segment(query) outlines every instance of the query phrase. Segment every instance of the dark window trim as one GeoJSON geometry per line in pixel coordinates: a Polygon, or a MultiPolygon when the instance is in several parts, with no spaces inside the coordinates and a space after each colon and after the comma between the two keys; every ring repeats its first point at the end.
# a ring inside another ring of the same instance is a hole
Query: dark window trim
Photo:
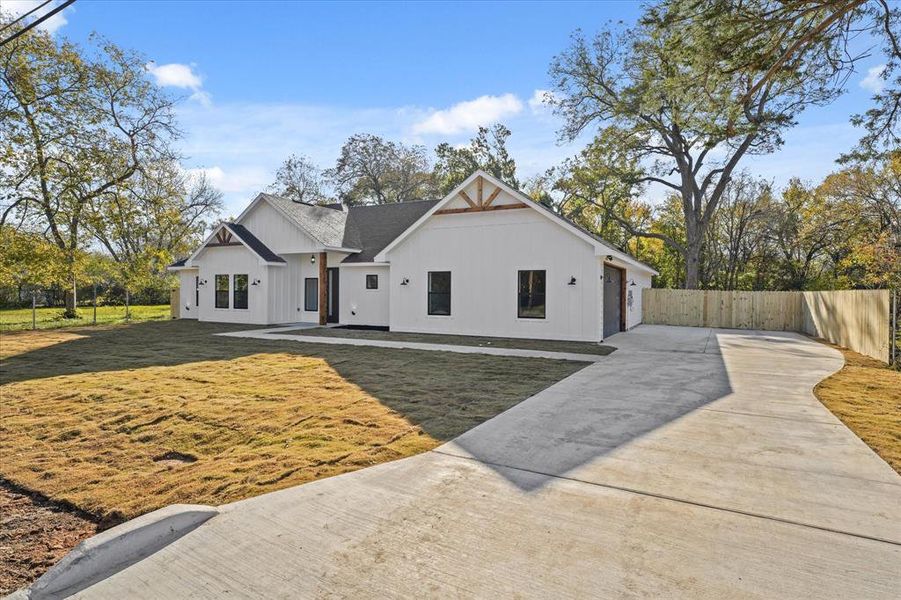
{"type": "Polygon", "coordinates": [[[517,318],[521,319],[542,320],[547,319],[547,289],[547,269],[520,269],[517,273],[517,318]],[[534,272],[542,272],[544,275],[544,281],[545,289],[544,293],[525,293],[521,291],[521,279],[523,273],[531,273],[534,272]],[[544,313],[540,316],[524,315],[522,311],[522,306],[521,297],[526,296],[535,297],[540,296],[544,304],[544,313]]]}
{"type": "Polygon", "coordinates": [[[200,279],[198,274],[196,277],[195,275],[195,307],[199,307],[200,287],[200,285],[199,281],[200,279]]]}
{"type": "Polygon", "coordinates": [[[378,290],[378,274],[365,274],[365,288],[368,290],[378,290]],[[370,278],[374,278],[374,285],[370,286],[370,278]]]}
{"type": "Polygon", "coordinates": [[[304,278],[304,310],[308,312],[318,312],[319,282],[318,278],[312,277],[314,278],[304,278]],[[307,292],[307,286],[310,281],[316,282],[316,292],[313,297],[314,303],[313,308],[310,307],[309,298],[307,292]]]}
{"type": "Polygon", "coordinates": [[[427,274],[427,312],[429,316],[451,316],[452,314],[451,294],[452,290],[452,271],[429,271],[427,274]],[[431,284],[432,274],[447,273],[448,275],[448,292],[433,292],[431,289],[431,284]],[[447,296],[447,314],[437,313],[432,312],[432,296],[447,296]]]}
{"type": "Polygon", "coordinates": [[[229,303],[230,299],[231,277],[227,274],[216,274],[214,277],[214,291],[215,301],[214,305],[216,309],[229,309],[230,307],[229,303]],[[221,278],[225,278],[227,285],[226,290],[220,290],[218,285],[221,278]],[[224,306],[221,305],[220,298],[224,298],[224,306]],[[224,297],[219,295],[224,294],[224,297]]]}
{"type": "Polygon", "coordinates": [[[238,310],[247,310],[249,307],[249,274],[232,274],[232,308],[238,310]],[[237,277],[245,277],[245,289],[242,291],[238,290],[237,277]],[[239,306],[239,294],[243,294],[243,306],[239,306]]]}

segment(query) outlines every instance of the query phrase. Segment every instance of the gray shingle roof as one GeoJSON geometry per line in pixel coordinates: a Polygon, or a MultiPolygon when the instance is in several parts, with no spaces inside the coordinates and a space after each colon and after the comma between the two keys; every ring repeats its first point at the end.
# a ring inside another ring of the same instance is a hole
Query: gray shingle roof
{"type": "Polygon", "coordinates": [[[347,212],[339,209],[295,202],[279,196],[268,194],[261,194],[290,217],[295,223],[322,245],[328,247],[342,247],[347,216],[347,212]]]}
{"type": "Polygon", "coordinates": [[[244,226],[236,223],[225,223],[225,226],[229,229],[246,244],[259,256],[264,260],[268,262],[276,262],[285,263],[285,260],[270,249],[261,241],[257,238],[244,226]]]}
{"type": "Polygon", "coordinates": [[[176,261],[169,265],[168,268],[173,268],[186,266],[185,265],[187,261],[187,258],[183,258],[176,261]]]}
{"type": "Polygon", "coordinates": [[[361,252],[346,257],[342,262],[349,263],[372,262],[377,254],[435,205],[439,202],[435,200],[373,205],[353,206],[349,208],[343,242],[344,247],[360,248],[361,252]]]}

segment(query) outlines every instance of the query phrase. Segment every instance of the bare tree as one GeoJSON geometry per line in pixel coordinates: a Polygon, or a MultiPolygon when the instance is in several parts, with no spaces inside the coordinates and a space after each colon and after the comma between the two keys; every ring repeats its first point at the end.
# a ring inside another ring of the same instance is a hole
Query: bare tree
{"type": "Polygon", "coordinates": [[[307,156],[291,154],[282,164],[276,172],[276,181],[268,188],[276,194],[300,203],[315,204],[327,202],[327,183],[322,170],[307,156]]]}

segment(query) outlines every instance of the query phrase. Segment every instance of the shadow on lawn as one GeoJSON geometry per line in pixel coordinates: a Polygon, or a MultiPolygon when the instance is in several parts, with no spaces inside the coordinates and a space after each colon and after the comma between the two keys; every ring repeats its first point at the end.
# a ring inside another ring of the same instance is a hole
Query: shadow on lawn
{"type": "MultiPolygon", "coordinates": [[[[447,441],[584,367],[585,363],[565,361],[412,350],[388,350],[381,348],[332,345],[288,341],[222,337],[212,334],[258,327],[185,321],[168,321],[107,328],[80,328],[66,331],[81,337],[22,352],[2,360],[0,367],[0,385],[62,376],[176,366],[209,361],[227,361],[255,355],[291,354],[322,359],[344,380],[360,388],[438,441],[447,441]],[[460,386],[464,376],[467,385],[460,386]]],[[[3,335],[7,353],[16,342],[10,335],[31,336],[30,331],[3,335]]]]}
{"type": "Polygon", "coordinates": [[[84,337],[15,355],[3,361],[0,382],[6,383],[82,373],[180,365],[201,361],[225,361],[250,355],[285,353],[322,358],[342,377],[441,442],[451,440],[526,492],[534,489],[726,395],[733,391],[720,353],[709,354],[673,352],[660,352],[649,369],[648,360],[638,361],[621,351],[585,369],[586,363],[469,354],[332,345],[287,341],[220,337],[211,334],[249,327],[180,321],[136,324],[128,327],[76,331],[84,337]],[[517,406],[522,400],[575,373],[546,394],[541,405],[517,406]],[[484,422],[511,408],[502,418],[484,422]],[[504,465],[521,466],[520,470],[507,469],[504,465]]]}

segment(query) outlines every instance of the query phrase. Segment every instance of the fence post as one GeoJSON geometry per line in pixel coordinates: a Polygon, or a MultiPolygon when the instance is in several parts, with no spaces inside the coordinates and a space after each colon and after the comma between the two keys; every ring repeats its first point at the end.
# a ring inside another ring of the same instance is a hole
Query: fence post
{"type": "Polygon", "coordinates": [[[126,289],[125,292],[126,306],[126,310],[125,319],[126,321],[130,320],[130,297],[128,289],[126,289]]]}
{"type": "Polygon", "coordinates": [[[899,296],[899,292],[897,289],[892,291],[891,314],[892,325],[891,326],[891,349],[889,359],[889,364],[897,367],[897,357],[898,325],[898,316],[899,308],[898,304],[899,296]]]}
{"type": "Polygon", "coordinates": [[[93,325],[97,325],[97,286],[95,282],[93,285],[93,325]]]}
{"type": "Polygon", "coordinates": [[[36,330],[36,293],[33,289],[32,294],[32,330],[36,330]]]}

